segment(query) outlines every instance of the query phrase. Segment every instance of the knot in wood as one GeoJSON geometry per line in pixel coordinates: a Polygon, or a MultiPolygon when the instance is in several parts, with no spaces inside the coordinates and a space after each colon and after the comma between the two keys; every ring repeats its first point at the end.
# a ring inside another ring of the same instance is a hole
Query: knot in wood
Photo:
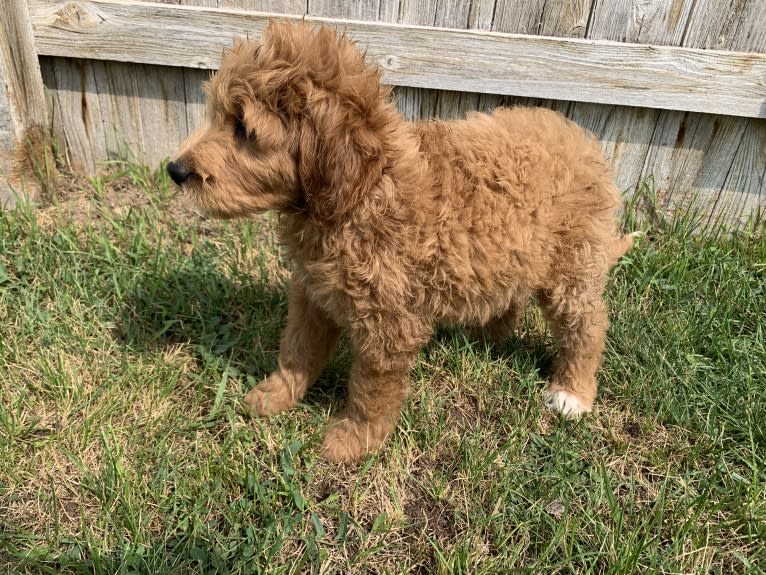
{"type": "Polygon", "coordinates": [[[66,3],[55,13],[54,26],[59,28],[73,30],[81,30],[95,27],[104,20],[83,2],[72,1],[66,3]]]}

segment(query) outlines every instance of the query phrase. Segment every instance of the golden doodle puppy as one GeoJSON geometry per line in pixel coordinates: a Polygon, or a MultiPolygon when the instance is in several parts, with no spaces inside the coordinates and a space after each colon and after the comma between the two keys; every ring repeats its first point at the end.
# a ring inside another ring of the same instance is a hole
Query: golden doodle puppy
{"type": "Polygon", "coordinates": [[[330,461],[349,462],[377,449],[394,428],[408,389],[408,373],[438,324],[484,326],[497,340],[510,332],[531,296],[535,296],[560,347],[555,370],[544,395],[548,406],[569,416],[591,411],[608,322],[603,294],[609,268],[632,245],[632,237],[618,235],[616,212],[620,198],[596,139],[557,113],[543,109],[498,109],[491,115],[475,113],[460,121],[406,122],[397,111],[376,67],[367,63],[355,44],[328,28],[274,22],[259,42],[239,41],[224,54],[220,70],[206,86],[208,126],[189,137],[167,169],[175,182],[207,213],[222,218],[242,217],[275,209],[280,215],[280,238],[295,266],[289,288],[288,314],[276,371],[249,392],[244,401],[253,412],[266,417],[294,406],[312,385],[333,353],[341,332],[348,333],[354,356],[349,380],[347,405],[328,427],[321,450],[330,461]]]}

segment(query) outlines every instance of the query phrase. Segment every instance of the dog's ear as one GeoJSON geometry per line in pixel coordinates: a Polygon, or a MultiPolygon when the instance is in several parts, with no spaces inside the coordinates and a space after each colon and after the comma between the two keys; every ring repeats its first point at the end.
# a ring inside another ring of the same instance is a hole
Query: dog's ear
{"type": "Polygon", "coordinates": [[[390,90],[381,86],[379,69],[365,62],[364,56],[348,38],[326,27],[313,28],[305,24],[275,23],[270,25],[264,36],[262,54],[268,54],[271,62],[281,63],[274,71],[274,84],[279,86],[279,110],[295,128],[299,176],[308,207],[320,221],[331,222],[336,221],[355,206],[380,180],[385,164],[385,137],[391,121],[393,107],[385,101],[390,90]]]}
{"type": "Polygon", "coordinates": [[[298,162],[299,176],[308,207],[322,222],[333,223],[356,206],[380,181],[385,163],[382,135],[364,124],[363,119],[355,118],[341,97],[330,93],[309,105],[300,125],[298,148],[298,162]]]}

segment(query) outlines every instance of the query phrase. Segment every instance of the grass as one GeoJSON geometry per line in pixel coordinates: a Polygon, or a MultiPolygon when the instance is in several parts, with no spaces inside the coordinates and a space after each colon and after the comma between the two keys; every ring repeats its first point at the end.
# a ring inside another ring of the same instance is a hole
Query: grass
{"type": "MultiPolygon", "coordinates": [[[[692,215],[655,227],[615,269],[608,290],[612,321],[596,413],[574,423],[543,409],[540,394],[554,349],[536,310],[527,312],[523,336],[500,349],[485,347],[457,329],[439,332],[412,373],[411,395],[397,431],[380,453],[350,468],[331,465],[316,456],[325,419],[342,404],[349,356],[344,346],[299,408],[267,421],[244,417],[239,402],[245,391],[275,367],[288,270],[275,243],[273,219],[234,223],[211,222],[180,206],[165,178],[135,165],[118,165],[110,174],[60,190],[57,202],[43,208],[0,212],[0,573],[205,573],[762,573],[766,564],[766,236],[761,223],[733,236],[696,234],[692,215]]],[[[635,226],[635,206],[628,206],[628,226],[635,226]]]]}

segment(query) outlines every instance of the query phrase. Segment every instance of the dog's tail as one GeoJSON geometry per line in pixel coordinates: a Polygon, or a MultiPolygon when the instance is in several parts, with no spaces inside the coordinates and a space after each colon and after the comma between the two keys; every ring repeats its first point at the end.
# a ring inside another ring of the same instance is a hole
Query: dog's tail
{"type": "Polygon", "coordinates": [[[640,237],[644,233],[641,231],[637,231],[621,236],[613,245],[609,254],[609,266],[612,267],[618,262],[619,258],[626,254],[632,247],[636,237],[640,237]]]}

